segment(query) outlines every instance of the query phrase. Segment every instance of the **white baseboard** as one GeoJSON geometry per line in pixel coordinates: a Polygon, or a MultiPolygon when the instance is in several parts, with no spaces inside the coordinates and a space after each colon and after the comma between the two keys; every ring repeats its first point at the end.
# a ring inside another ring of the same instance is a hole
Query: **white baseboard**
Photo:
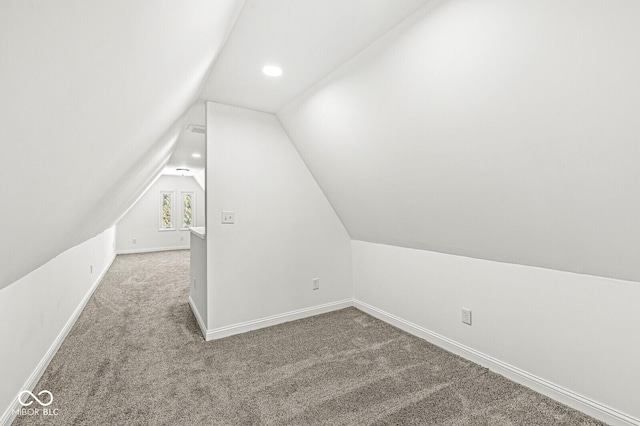
{"type": "Polygon", "coordinates": [[[571,391],[525,371],[431,331],[408,321],[358,300],[354,298],[353,306],[371,315],[400,329],[430,342],[449,351],[490,369],[508,378],[513,381],[523,385],[564,404],[614,426],[640,426],[640,420],[630,416],[571,391]]]}
{"type": "MultiPolygon", "coordinates": [[[[640,426],[640,419],[635,418],[592,400],[464,345],[356,299],[348,299],[316,306],[214,329],[208,330],[191,297],[189,297],[189,304],[207,341],[218,339],[245,332],[353,306],[381,320],[454,353],[488,368],[514,381],[611,425],[618,426],[640,426]]],[[[115,254],[108,265],[101,273],[71,316],[21,390],[33,390],[55,354],[68,334],[101,281],[115,259],[115,254]]],[[[15,417],[14,411],[19,410],[18,395],[0,418],[0,426],[9,426],[15,417]]]]}
{"type": "Polygon", "coordinates": [[[96,279],[84,297],[74,311],[54,341],[32,373],[20,390],[11,404],[0,418],[0,426],[7,426],[11,424],[16,416],[15,412],[20,408],[18,400],[19,395],[22,390],[27,390],[32,391],[42,376],[51,361],[70,331],[98,286],[110,268],[116,257],[115,252],[104,269],[96,279]]]}
{"type": "Polygon", "coordinates": [[[302,309],[245,322],[223,327],[207,330],[206,335],[206,340],[208,341],[246,332],[287,322],[337,310],[353,306],[352,299],[348,299],[302,309]]]}
{"type": "Polygon", "coordinates": [[[185,246],[173,246],[169,247],[147,248],[141,248],[133,249],[117,250],[115,254],[131,254],[142,253],[157,252],[164,251],[185,250],[189,250],[191,246],[187,245],[185,246]]]}
{"type": "Polygon", "coordinates": [[[200,314],[191,296],[190,297],[189,295],[188,302],[195,317],[199,325],[204,338],[205,338],[206,341],[207,331],[207,327],[200,314]]]}

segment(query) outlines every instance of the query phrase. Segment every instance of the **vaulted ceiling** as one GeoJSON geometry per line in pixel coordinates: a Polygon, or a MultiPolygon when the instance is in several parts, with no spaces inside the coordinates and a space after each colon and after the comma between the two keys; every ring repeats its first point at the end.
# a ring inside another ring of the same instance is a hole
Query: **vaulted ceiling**
{"type": "Polygon", "coordinates": [[[0,3],[0,222],[4,225],[0,246],[0,289],[69,248],[109,228],[165,167],[202,167],[204,161],[190,156],[203,148],[203,136],[185,131],[189,124],[204,125],[204,99],[277,114],[302,157],[353,238],[557,269],[640,280],[637,258],[640,254],[640,199],[632,184],[640,179],[637,170],[640,57],[636,53],[638,4],[634,0],[557,2],[550,0],[523,3],[504,0],[200,0],[139,2],[103,1],[6,0],[0,3]],[[259,69],[272,62],[285,70],[279,80],[264,76],[259,69]]]}
{"type": "MultiPolygon", "coordinates": [[[[189,117],[189,124],[204,125],[204,101],[208,100],[249,109],[275,113],[287,103],[299,95],[425,4],[428,0],[322,0],[246,0],[223,49],[213,65],[209,76],[200,96],[201,101],[194,106],[189,117]],[[264,75],[261,70],[267,64],[279,65],[284,71],[282,78],[273,78],[264,75]]],[[[204,167],[201,160],[191,160],[190,154],[204,144],[204,138],[187,130],[185,126],[168,168],[189,167],[192,171],[204,167]]]]}
{"type": "Polygon", "coordinates": [[[432,2],[278,112],[284,127],[353,239],[580,273],[640,281],[640,166],[640,56],[638,52],[640,3],[636,1],[570,1],[453,0],[432,2]]]}
{"type": "Polygon", "coordinates": [[[203,161],[190,156],[204,144],[202,136],[185,132],[187,124],[204,124],[203,99],[226,99],[228,103],[274,111],[388,30],[420,6],[426,0],[355,0],[351,1],[247,0],[200,0],[139,2],[101,1],[6,0],[0,3],[0,152],[0,197],[2,201],[0,221],[4,226],[0,247],[0,289],[66,250],[111,226],[132,204],[166,166],[202,167],[203,161]],[[265,80],[260,71],[263,60],[279,60],[289,77],[284,83],[265,80]]]}
{"type": "Polygon", "coordinates": [[[331,0],[314,1],[286,0],[246,0],[245,5],[223,50],[213,66],[211,74],[201,95],[201,99],[267,112],[276,112],[289,101],[353,56],[428,1],[424,0],[331,0]],[[284,71],[282,78],[275,79],[263,76],[261,70],[265,64],[279,65],[284,71]]]}
{"type": "Polygon", "coordinates": [[[90,1],[9,0],[0,2],[0,187],[2,235],[0,246],[0,289],[69,248],[92,237],[113,224],[163,168],[170,157],[183,124],[183,118],[199,95],[212,63],[221,49],[242,6],[239,0],[200,0],[139,2],[121,1],[90,1]]]}

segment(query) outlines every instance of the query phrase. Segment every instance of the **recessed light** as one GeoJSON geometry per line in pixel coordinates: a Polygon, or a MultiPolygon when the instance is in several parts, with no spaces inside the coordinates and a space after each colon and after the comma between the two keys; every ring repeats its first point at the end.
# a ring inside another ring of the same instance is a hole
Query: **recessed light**
{"type": "Polygon", "coordinates": [[[276,77],[281,76],[283,72],[282,70],[279,66],[273,65],[265,65],[262,70],[263,74],[264,74],[271,77],[276,77]]]}
{"type": "Polygon", "coordinates": [[[192,156],[194,158],[201,158],[201,155],[198,153],[193,153],[192,156]]]}

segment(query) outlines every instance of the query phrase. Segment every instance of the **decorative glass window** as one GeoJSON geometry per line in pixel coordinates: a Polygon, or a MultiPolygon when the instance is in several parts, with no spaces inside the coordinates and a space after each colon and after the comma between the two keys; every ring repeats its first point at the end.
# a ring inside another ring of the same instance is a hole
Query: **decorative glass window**
{"type": "Polygon", "coordinates": [[[173,219],[173,208],[174,192],[161,191],[160,208],[160,230],[174,230],[173,219]]]}
{"type": "Polygon", "coordinates": [[[189,227],[195,226],[195,192],[181,192],[182,218],[182,228],[185,229],[189,227]]]}

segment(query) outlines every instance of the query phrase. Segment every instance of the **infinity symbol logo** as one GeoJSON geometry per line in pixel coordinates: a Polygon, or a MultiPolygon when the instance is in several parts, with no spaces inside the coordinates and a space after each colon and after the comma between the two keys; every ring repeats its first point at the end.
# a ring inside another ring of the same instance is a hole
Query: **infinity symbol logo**
{"type": "Polygon", "coordinates": [[[27,400],[29,399],[28,396],[30,396],[42,406],[48,406],[52,404],[53,400],[53,396],[51,392],[47,390],[40,391],[37,396],[41,396],[44,394],[48,394],[50,399],[47,403],[43,402],[31,392],[28,390],[23,390],[20,394],[18,400],[21,405],[26,407],[31,405],[34,401],[24,402],[22,401],[23,395],[27,394],[27,400]]]}

